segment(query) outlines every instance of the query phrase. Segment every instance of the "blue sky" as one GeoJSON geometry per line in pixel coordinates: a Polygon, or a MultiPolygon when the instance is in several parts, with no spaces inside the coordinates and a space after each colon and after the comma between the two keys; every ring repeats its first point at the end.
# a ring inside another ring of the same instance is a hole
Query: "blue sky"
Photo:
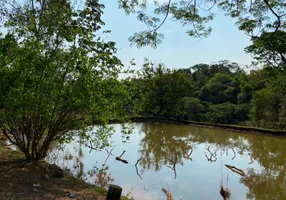
{"type": "Polygon", "coordinates": [[[162,43],[157,49],[153,49],[150,47],[146,47],[139,49],[135,46],[130,46],[128,39],[133,33],[141,30],[145,30],[146,26],[138,21],[137,20],[135,15],[131,15],[127,16],[124,11],[118,8],[117,0],[101,0],[100,2],[105,4],[103,19],[106,24],[105,29],[109,29],[113,32],[108,35],[104,36],[107,40],[111,40],[117,42],[118,56],[125,66],[129,66],[130,59],[134,58],[137,65],[132,68],[140,69],[145,57],[146,57],[155,62],[162,62],[169,68],[187,68],[195,64],[202,63],[212,63],[221,60],[229,60],[244,65],[251,64],[252,58],[243,51],[245,47],[250,44],[249,38],[235,26],[235,20],[231,19],[223,14],[222,12],[216,11],[217,16],[214,21],[209,24],[213,27],[213,31],[208,38],[199,39],[189,37],[185,32],[188,27],[182,27],[180,23],[172,21],[170,17],[159,31],[164,34],[165,38],[162,43]]]}

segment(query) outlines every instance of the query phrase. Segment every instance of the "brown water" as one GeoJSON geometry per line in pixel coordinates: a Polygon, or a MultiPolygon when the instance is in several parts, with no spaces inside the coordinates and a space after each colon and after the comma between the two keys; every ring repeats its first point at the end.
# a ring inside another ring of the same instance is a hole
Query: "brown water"
{"type": "Polygon", "coordinates": [[[174,200],[222,200],[219,191],[221,184],[231,190],[231,200],[255,199],[260,200],[286,200],[286,138],[261,135],[198,127],[194,126],[151,122],[153,123],[136,123],[134,133],[126,144],[122,142],[120,125],[114,125],[117,131],[112,138],[114,148],[108,158],[111,148],[100,151],[93,151],[77,142],[66,145],[61,152],[55,150],[50,155],[49,160],[54,161],[61,166],[69,169],[76,176],[97,185],[111,182],[122,186],[124,194],[130,194],[134,199],[155,200],[167,199],[161,188],[165,188],[172,193],[174,200]],[[244,171],[246,176],[241,175],[230,170],[225,164],[233,166],[244,171]],[[126,150],[122,158],[128,160],[128,165],[114,159],[126,150]],[[99,173],[103,163],[106,167],[100,171],[108,173],[99,173]],[[137,165],[138,175],[135,165],[140,158],[137,165]],[[110,174],[109,179],[105,175],[110,174]]]}

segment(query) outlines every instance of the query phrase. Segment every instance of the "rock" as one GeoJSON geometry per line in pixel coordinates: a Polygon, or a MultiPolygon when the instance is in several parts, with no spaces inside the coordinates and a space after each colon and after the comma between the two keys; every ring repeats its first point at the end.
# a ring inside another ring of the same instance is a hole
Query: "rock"
{"type": "Polygon", "coordinates": [[[68,191],[67,193],[66,191],[66,196],[70,198],[75,198],[76,195],[68,191]]]}
{"type": "Polygon", "coordinates": [[[33,188],[41,188],[41,186],[38,182],[37,184],[33,184],[33,188]]]}
{"type": "Polygon", "coordinates": [[[61,169],[56,169],[53,174],[54,177],[59,178],[63,177],[63,170],[61,169]]]}
{"type": "Polygon", "coordinates": [[[42,174],[41,177],[43,180],[48,180],[49,178],[48,174],[42,174]]]}

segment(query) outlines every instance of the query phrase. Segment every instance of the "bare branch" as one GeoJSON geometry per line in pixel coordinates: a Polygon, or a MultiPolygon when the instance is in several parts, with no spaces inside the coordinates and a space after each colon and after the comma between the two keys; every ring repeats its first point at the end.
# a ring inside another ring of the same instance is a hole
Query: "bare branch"
{"type": "Polygon", "coordinates": [[[177,175],[176,171],[177,157],[176,155],[175,158],[172,168],[171,166],[166,166],[169,168],[173,170],[174,171],[174,175],[175,175],[174,179],[176,179],[177,175]]]}
{"type": "Polygon", "coordinates": [[[169,0],[167,8],[167,11],[165,16],[163,20],[160,25],[151,31],[152,32],[156,32],[165,22],[169,14],[170,10],[171,2],[173,0],[169,0]]]}
{"type": "Polygon", "coordinates": [[[231,148],[234,154],[233,158],[231,159],[234,160],[236,156],[236,153],[233,148],[231,148]]]}
{"type": "MultiPolygon", "coordinates": [[[[110,152],[109,152],[107,157],[104,163],[105,165],[108,159],[112,153],[112,151],[113,151],[115,147],[113,147],[110,152]]],[[[108,153],[107,149],[106,150],[108,153]]]]}
{"type": "Polygon", "coordinates": [[[140,160],[141,162],[142,158],[142,157],[138,159],[135,165],[137,175],[141,178],[139,179],[142,179],[142,176],[139,174],[137,166],[140,160]]]}
{"type": "Polygon", "coordinates": [[[278,22],[278,23],[274,31],[266,40],[266,41],[273,37],[277,31],[278,31],[281,26],[281,16],[278,15],[273,9],[269,3],[268,0],[263,0],[273,15],[277,18],[278,22]]]}

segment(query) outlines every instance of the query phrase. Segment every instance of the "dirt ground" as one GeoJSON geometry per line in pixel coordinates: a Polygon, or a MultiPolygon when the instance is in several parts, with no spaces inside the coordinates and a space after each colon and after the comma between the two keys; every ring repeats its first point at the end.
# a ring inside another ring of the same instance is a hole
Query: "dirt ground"
{"type": "Polygon", "coordinates": [[[57,199],[62,200],[69,199],[92,200],[104,200],[106,197],[94,187],[80,180],[75,179],[75,178],[65,172],[63,178],[54,178],[52,175],[54,168],[46,162],[42,161],[37,164],[25,162],[22,152],[14,151],[9,147],[5,145],[5,139],[0,134],[0,200],[40,200],[57,199]],[[74,198],[67,197],[67,191],[76,194],[74,198]],[[49,175],[49,179],[45,180],[41,177],[44,173],[49,175]],[[32,184],[40,184],[41,188],[34,188],[32,184]]]}

